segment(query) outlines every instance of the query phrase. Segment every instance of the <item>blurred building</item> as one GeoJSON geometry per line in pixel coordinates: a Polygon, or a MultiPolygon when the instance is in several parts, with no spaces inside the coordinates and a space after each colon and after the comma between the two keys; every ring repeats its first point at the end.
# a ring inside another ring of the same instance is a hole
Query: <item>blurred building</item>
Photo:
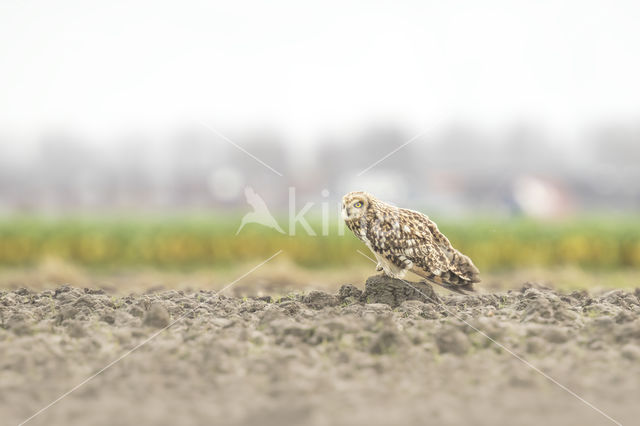
{"type": "Polygon", "coordinates": [[[350,138],[324,138],[317,141],[315,154],[303,161],[292,152],[293,142],[274,132],[234,133],[232,143],[198,126],[187,126],[160,138],[144,133],[133,133],[105,145],[93,144],[76,136],[62,133],[48,134],[35,142],[36,149],[17,156],[9,148],[24,141],[5,135],[0,142],[0,208],[5,212],[107,211],[130,210],[187,211],[197,209],[233,209],[244,205],[243,188],[250,185],[274,208],[287,209],[288,187],[296,187],[298,200],[324,200],[320,194],[328,190],[330,200],[337,201],[344,192],[356,189],[368,190],[391,202],[424,207],[432,211],[455,214],[499,213],[547,216],[584,211],[640,211],[640,126],[612,125],[587,133],[583,140],[568,144],[536,126],[520,124],[500,132],[486,133],[457,123],[403,145],[414,136],[397,125],[373,126],[350,138]]]}

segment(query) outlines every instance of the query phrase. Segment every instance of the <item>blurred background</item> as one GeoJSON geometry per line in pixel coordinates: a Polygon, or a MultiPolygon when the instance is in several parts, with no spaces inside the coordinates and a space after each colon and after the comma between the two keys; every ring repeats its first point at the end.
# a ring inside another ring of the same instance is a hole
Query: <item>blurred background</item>
{"type": "Polygon", "coordinates": [[[160,287],[218,287],[280,250],[284,253],[239,285],[239,291],[252,292],[286,288],[336,287],[348,281],[358,284],[375,270],[355,249],[366,249],[348,232],[342,235],[337,205],[345,192],[364,189],[389,202],[425,212],[481,268],[487,288],[514,287],[532,279],[560,287],[632,287],[640,284],[640,155],[640,7],[636,2],[574,1],[558,2],[466,1],[438,2],[256,2],[111,2],[107,4],[7,0],[0,7],[0,287],[52,286],[64,283],[126,291],[160,287]],[[243,216],[253,210],[245,193],[247,186],[259,195],[285,233],[250,222],[237,233],[243,216]],[[315,236],[301,224],[289,222],[302,211],[315,236]]]}

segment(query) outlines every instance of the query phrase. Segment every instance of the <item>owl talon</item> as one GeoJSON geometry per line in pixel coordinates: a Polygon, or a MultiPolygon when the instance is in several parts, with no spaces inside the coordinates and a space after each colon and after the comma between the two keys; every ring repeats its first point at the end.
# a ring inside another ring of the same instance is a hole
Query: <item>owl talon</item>
{"type": "Polygon", "coordinates": [[[378,263],[376,267],[376,271],[383,271],[383,267],[381,263],[378,263]]]}

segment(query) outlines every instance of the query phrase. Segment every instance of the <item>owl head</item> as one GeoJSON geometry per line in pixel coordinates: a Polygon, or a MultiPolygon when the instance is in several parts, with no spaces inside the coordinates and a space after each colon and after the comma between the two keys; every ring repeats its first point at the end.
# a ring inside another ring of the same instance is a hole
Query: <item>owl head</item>
{"type": "Polygon", "coordinates": [[[359,191],[354,191],[345,195],[342,200],[342,216],[345,221],[352,221],[361,218],[366,212],[373,200],[373,196],[365,192],[359,191]]]}

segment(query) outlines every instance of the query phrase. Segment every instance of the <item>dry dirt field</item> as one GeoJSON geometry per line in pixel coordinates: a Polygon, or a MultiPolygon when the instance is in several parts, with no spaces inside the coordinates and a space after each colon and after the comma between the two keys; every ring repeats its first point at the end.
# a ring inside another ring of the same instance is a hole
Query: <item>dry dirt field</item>
{"type": "MultiPolygon", "coordinates": [[[[136,424],[313,425],[464,424],[493,425],[606,425],[615,423],[535,371],[504,349],[511,350],[622,424],[638,424],[640,414],[640,290],[592,294],[582,291],[563,293],[529,284],[508,292],[462,296],[449,294],[434,301],[399,282],[372,277],[366,285],[344,285],[336,295],[317,291],[275,299],[230,297],[210,291],[161,291],[119,297],[97,290],[68,287],[36,291],[24,289],[0,292],[0,416],[2,424],[19,424],[119,357],[125,357],[29,421],[29,425],[127,425],[136,424]],[[476,330],[480,330],[504,346],[500,347],[476,330]]],[[[416,284],[422,293],[434,297],[426,285],[416,284]]]]}

